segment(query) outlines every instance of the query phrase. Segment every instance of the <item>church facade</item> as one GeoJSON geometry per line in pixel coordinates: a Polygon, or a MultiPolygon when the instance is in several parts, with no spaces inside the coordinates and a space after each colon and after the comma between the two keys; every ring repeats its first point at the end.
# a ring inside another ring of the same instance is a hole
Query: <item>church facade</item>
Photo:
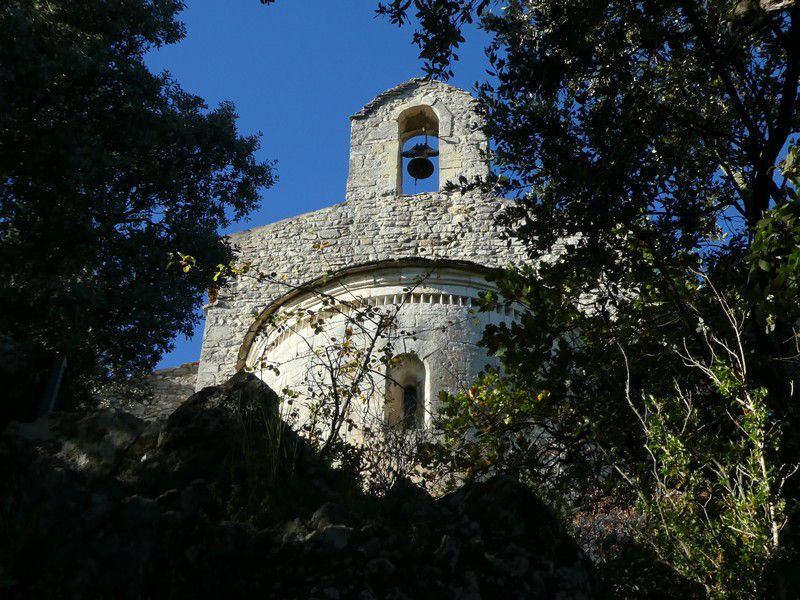
{"type": "Polygon", "coordinates": [[[241,369],[253,372],[277,390],[291,389],[301,397],[335,371],[323,361],[337,362],[343,374],[342,357],[331,358],[332,347],[370,370],[373,417],[385,423],[425,427],[435,410],[439,391],[456,391],[468,385],[490,360],[478,344],[485,325],[515,319],[513,307],[483,313],[474,307],[480,294],[493,288],[487,277],[493,269],[524,260],[522,249],[506,240],[493,221],[509,202],[480,193],[443,192],[444,182],[488,174],[486,138],[477,101],[467,92],[434,80],[412,79],[384,92],[351,117],[349,174],[343,203],[230,236],[240,265],[247,265],[247,272],[237,277],[208,304],[196,388],[219,384],[241,369]],[[438,163],[439,190],[416,193],[405,172],[410,144],[421,139],[438,141],[438,152],[428,152],[438,163]],[[374,356],[366,363],[367,347],[374,356]]]}

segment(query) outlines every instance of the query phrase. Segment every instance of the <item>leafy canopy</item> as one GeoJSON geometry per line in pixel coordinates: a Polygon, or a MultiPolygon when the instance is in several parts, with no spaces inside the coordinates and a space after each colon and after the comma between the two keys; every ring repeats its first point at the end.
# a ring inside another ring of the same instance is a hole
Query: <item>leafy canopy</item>
{"type": "MultiPolygon", "coordinates": [[[[768,589],[789,596],[797,594],[794,570],[777,566],[796,557],[800,491],[797,477],[781,478],[800,462],[798,300],[798,160],[800,53],[800,5],[795,0],[677,0],[667,1],[513,0],[501,3],[478,0],[395,0],[379,3],[378,10],[400,25],[412,19],[419,25],[414,38],[429,73],[447,78],[467,25],[476,18],[493,39],[487,50],[493,78],[477,87],[486,109],[496,175],[487,182],[471,182],[521,199],[505,219],[510,232],[526,245],[534,265],[511,270],[498,282],[505,298],[525,303],[532,311],[515,327],[489,329],[485,343],[500,356],[511,384],[534,395],[548,389],[547,403],[529,403],[527,414],[499,413],[498,424],[536,421],[561,459],[558,482],[570,490],[570,506],[588,510],[601,496],[622,508],[664,511],[666,498],[678,498],[669,525],[655,536],[658,559],[717,597],[734,597],[768,589]],[[734,368],[739,377],[734,400],[703,374],[716,365],[734,368]],[[730,485],[714,461],[728,473],[753,474],[753,486],[730,485]],[[687,518],[680,507],[719,507],[701,519],[687,518]],[[667,420],[682,414],[686,393],[694,400],[685,427],[667,420]],[[786,520],[760,509],[758,504],[786,506],[786,520]],[[733,529],[752,515],[754,538],[733,529]],[[724,532],[725,560],[716,556],[720,532],[724,532]],[[671,469],[682,470],[681,477],[663,477],[671,469]]],[[[467,395],[448,407],[451,430],[476,412],[467,395]]],[[[509,442],[489,437],[483,457],[506,456],[509,442]]],[[[543,467],[534,454],[507,464],[540,473],[543,467]]],[[[492,384],[488,390],[507,393],[508,383],[492,384]]]]}
{"type": "Polygon", "coordinates": [[[180,0],[120,0],[116,1],[12,0],[0,6],[0,303],[5,372],[31,373],[37,364],[49,364],[57,354],[67,357],[69,381],[83,389],[89,382],[150,369],[178,333],[189,334],[197,320],[196,309],[212,277],[197,270],[185,273],[167,268],[170,254],[182,249],[208,265],[227,261],[231,251],[217,231],[249,213],[257,203],[260,188],[273,184],[272,165],[257,160],[258,138],[237,133],[235,108],[227,102],[210,111],[202,99],[185,91],[167,74],[154,74],[145,66],[144,55],[153,48],[179,41],[185,33],[177,15],[184,5],[180,0]]]}

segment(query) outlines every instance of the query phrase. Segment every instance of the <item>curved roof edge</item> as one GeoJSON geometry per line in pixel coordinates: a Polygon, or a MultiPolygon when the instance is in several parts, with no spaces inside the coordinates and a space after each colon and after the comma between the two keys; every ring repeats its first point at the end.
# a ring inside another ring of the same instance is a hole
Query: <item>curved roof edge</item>
{"type": "Polygon", "coordinates": [[[467,96],[477,103],[477,99],[467,91],[435,79],[423,77],[416,77],[401,83],[381,93],[370,101],[361,109],[350,117],[351,120],[359,119],[367,117],[373,110],[402,93],[408,89],[416,86],[431,85],[440,86],[467,96]]]}
{"type": "Polygon", "coordinates": [[[312,279],[298,285],[286,294],[271,302],[262,310],[248,329],[237,356],[236,371],[244,368],[249,351],[257,335],[261,330],[268,316],[282,306],[320,286],[335,282],[335,278],[341,278],[367,271],[395,268],[424,266],[440,268],[459,268],[473,271],[486,275],[499,272],[501,268],[485,266],[468,260],[446,259],[432,259],[421,257],[408,257],[404,258],[372,261],[350,266],[312,279]]]}

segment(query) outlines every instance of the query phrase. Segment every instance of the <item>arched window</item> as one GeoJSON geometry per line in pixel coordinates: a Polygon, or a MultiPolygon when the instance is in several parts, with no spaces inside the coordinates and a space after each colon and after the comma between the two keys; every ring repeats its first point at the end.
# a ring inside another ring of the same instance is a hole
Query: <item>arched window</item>
{"type": "Polygon", "coordinates": [[[385,421],[388,426],[406,429],[421,428],[424,423],[425,399],[425,366],[416,354],[405,354],[395,358],[387,373],[387,390],[385,408],[385,421]]]}
{"type": "Polygon", "coordinates": [[[439,120],[431,106],[421,105],[404,110],[398,118],[400,155],[398,159],[398,194],[410,194],[439,191],[439,163],[438,159],[439,147],[439,120]],[[417,179],[408,171],[411,164],[411,171],[417,173],[417,179]],[[426,167],[433,167],[430,171],[426,167]]]}

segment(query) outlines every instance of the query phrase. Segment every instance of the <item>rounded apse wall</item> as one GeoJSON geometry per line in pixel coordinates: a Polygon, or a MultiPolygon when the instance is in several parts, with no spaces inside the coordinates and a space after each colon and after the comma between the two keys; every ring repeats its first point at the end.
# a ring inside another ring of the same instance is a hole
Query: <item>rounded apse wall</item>
{"type": "Polygon", "coordinates": [[[253,328],[240,354],[240,366],[256,374],[279,393],[287,388],[300,396],[301,420],[308,417],[308,403],[336,378],[338,386],[358,379],[358,400],[352,403],[348,416],[360,425],[408,426],[409,420],[398,417],[401,388],[409,390],[403,365],[418,361],[425,371],[416,370],[414,386],[415,427],[429,426],[440,391],[454,392],[466,388],[491,360],[478,344],[486,325],[512,321],[519,314],[512,306],[481,313],[476,305],[479,294],[495,289],[486,279],[487,269],[468,263],[420,261],[394,261],[390,264],[368,265],[344,271],[295,290],[266,309],[253,328]]]}

